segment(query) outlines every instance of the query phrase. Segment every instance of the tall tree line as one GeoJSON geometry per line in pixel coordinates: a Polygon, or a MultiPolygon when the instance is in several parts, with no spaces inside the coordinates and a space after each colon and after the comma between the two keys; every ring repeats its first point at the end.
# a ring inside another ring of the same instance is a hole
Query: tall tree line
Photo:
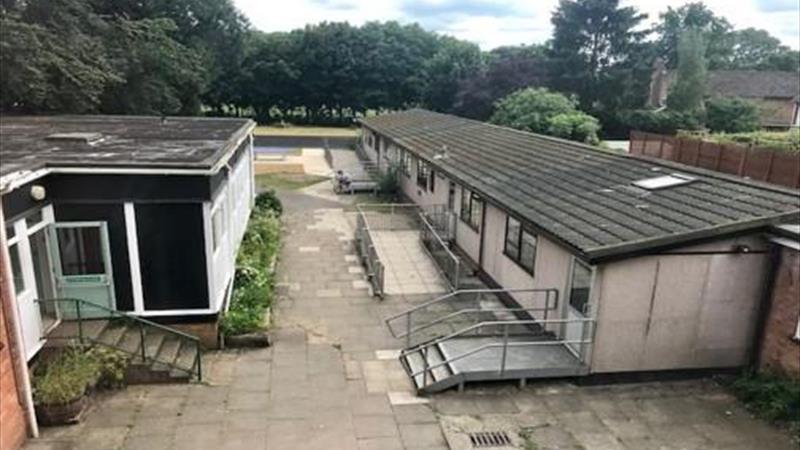
{"type": "Polygon", "coordinates": [[[486,52],[471,43],[427,31],[417,25],[404,25],[394,22],[370,22],[357,27],[346,23],[321,23],[288,32],[263,33],[252,29],[230,0],[0,0],[0,108],[4,111],[31,113],[82,112],[151,114],[239,114],[255,116],[259,121],[300,120],[316,123],[348,122],[354,115],[419,106],[485,120],[493,114],[500,99],[527,87],[545,87],[574,97],[580,109],[599,118],[605,130],[620,128],[619,112],[643,107],[654,60],[662,58],[670,69],[677,68],[680,37],[691,29],[704,44],[704,56],[708,69],[798,70],[800,56],[763,30],[737,30],[698,1],[664,11],[651,29],[644,27],[646,16],[632,7],[622,7],[617,0],[561,0],[552,17],[553,38],[545,44],[502,47],[486,52]]]}

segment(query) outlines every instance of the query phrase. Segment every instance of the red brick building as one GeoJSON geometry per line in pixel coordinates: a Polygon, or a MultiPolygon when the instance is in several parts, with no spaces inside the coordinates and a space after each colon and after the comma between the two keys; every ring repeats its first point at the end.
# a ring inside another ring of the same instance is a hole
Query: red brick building
{"type": "Polygon", "coordinates": [[[776,249],[776,263],[770,298],[760,346],[759,369],[800,378],[800,241],[798,237],[799,227],[778,227],[780,235],[772,239],[776,249]]]}
{"type": "MultiPolygon", "coordinates": [[[[23,400],[20,395],[21,387],[14,366],[14,359],[11,352],[14,347],[13,334],[9,332],[8,321],[8,315],[5,310],[6,306],[11,304],[9,297],[11,291],[6,274],[7,270],[7,256],[5,251],[0,251],[0,449],[14,450],[20,447],[25,440],[27,433],[26,415],[23,400]]],[[[0,249],[5,249],[5,239],[0,239],[1,244],[0,249]]]]}

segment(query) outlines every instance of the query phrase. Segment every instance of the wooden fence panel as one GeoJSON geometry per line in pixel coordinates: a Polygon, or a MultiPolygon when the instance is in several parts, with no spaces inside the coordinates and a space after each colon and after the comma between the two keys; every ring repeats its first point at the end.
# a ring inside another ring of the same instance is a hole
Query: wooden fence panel
{"type": "Polygon", "coordinates": [[[736,144],[719,144],[691,138],[669,136],[633,131],[630,134],[629,150],[631,154],[664,159],[707,169],[796,188],[800,188],[800,154],[765,148],[757,148],[736,144]]]}

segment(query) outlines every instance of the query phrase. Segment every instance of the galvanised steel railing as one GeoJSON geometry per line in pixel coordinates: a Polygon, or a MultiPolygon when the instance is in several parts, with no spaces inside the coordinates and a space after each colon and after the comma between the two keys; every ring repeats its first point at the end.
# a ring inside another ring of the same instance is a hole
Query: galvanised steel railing
{"type": "Polygon", "coordinates": [[[202,381],[202,363],[200,342],[197,337],[157,323],[81,299],[74,298],[36,299],[39,304],[49,304],[54,306],[65,315],[74,317],[62,317],[62,324],[54,328],[46,337],[52,339],[78,340],[81,344],[89,343],[113,348],[141,359],[144,364],[160,364],[185,373],[199,381],[202,381]],[[119,336],[120,341],[124,338],[133,339],[132,343],[129,347],[99,339],[102,330],[93,330],[98,334],[94,335],[89,330],[89,322],[106,321],[105,326],[112,322],[118,325],[122,323],[125,328],[119,336]],[[156,348],[154,352],[149,352],[147,346],[147,337],[159,333],[178,340],[181,345],[172,360],[160,358],[160,348],[156,348]],[[177,356],[184,347],[194,354],[189,365],[177,364],[177,356]],[[65,323],[75,322],[74,331],[70,328],[64,335],[65,323]]]}
{"type": "MultiPolygon", "coordinates": [[[[452,291],[458,290],[461,276],[461,261],[451,250],[449,246],[442,238],[428,219],[429,215],[420,212],[420,225],[421,223],[420,237],[423,244],[447,281],[452,291]]],[[[443,223],[449,222],[444,219],[443,223]]]]}
{"type": "Polygon", "coordinates": [[[398,339],[405,339],[405,349],[412,348],[428,340],[427,336],[421,339],[415,340],[415,335],[435,326],[450,321],[462,326],[464,316],[475,315],[490,315],[496,317],[500,315],[509,315],[517,318],[524,316],[535,317],[533,313],[541,313],[541,322],[547,322],[550,311],[558,310],[559,292],[555,288],[543,289],[523,288],[521,289],[468,289],[455,291],[441,296],[389,317],[384,320],[392,336],[398,339]],[[528,303],[544,300],[544,305],[540,307],[522,308],[511,308],[487,306],[489,300],[497,300],[500,295],[511,296],[528,303]],[[401,319],[405,319],[400,326],[400,330],[395,326],[401,319]]]}
{"type": "Polygon", "coordinates": [[[502,377],[506,372],[509,348],[540,346],[568,346],[582,364],[585,364],[585,357],[593,341],[593,326],[596,320],[592,318],[577,318],[575,319],[519,320],[487,321],[478,323],[411,349],[405,349],[401,351],[400,359],[406,357],[409,353],[418,352],[422,356],[423,368],[409,374],[412,379],[422,375],[423,379],[420,389],[426,388],[429,377],[434,380],[433,371],[440,367],[446,366],[473,355],[500,348],[501,350],[498,360],[497,374],[502,377]],[[430,348],[456,338],[470,335],[474,330],[487,327],[496,327],[502,329],[496,336],[502,336],[502,341],[484,344],[454,356],[443,359],[435,364],[430,364],[427,355],[430,348]],[[509,327],[513,326],[552,325],[559,325],[563,327],[571,324],[580,324],[580,338],[570,338],[566,337],[544,340],[538,339],[509,341],[509,327]]]}
{"type": "Polygon", "coordinates": [[[384,291],[384,265],[378,254],[370,232],[370,227],[363,212],[359,211],[357,218],[357,224],[355,234],[355,238],[356,248],[362,262],[365,266],[367,270],[367,277],[373,289],[373,294],[383,299],[384,291]]]}

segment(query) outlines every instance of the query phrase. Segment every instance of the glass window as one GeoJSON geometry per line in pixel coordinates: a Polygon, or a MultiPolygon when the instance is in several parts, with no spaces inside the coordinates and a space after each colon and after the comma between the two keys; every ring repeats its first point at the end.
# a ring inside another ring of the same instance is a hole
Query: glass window
{"type": "Polygon", "coordinates": [[[479,231],[482,223],[483,207],[483,202],[478,195],[466,189],[462,188],[461,193],[461,205],[460,216],[461,220],[469,225],[474,231],[479,231]]]}
{"type": "Polygon", "coordinates": [[[588,266],[576,260],[573,269],[569,298],[569,303],[572,308],[581,313],[586,313],[586,307],[588,303],[591,280],[591,270],[588,266]]]}
{"type": "Polygon", "coordinates": [[[436,176],[435,175],[435,171],[431,170],[428,171],[430,172],[429,179],[429,189],[432,194],[435,190],[435,180],[436,176]]]}
{"type": "Polygon", "coordinates": [[[405,157],[403,170],[405,175],[410,178],[412,168],[414,161],[414,157],[408,152],[404,152],[405,157]]]}
{"type": "Polygon", "coordinates": [[[471,194],[469,190],[462,188],[461,191],[461,197],[460,216],[461,220],[469,224],[470,208],[469,200],[471,194]]]}
{"type": "Polygon", "coordinates": [[[477,231],[481,229],[480,228],[482,223],[483,209],[483,203],[481,199],[476,194],[472,193],[470,200],[471,206],[470,219],[470,223],[471,227],[477,231]]]}
{"type": "Polygon", "coordinates": [[[505,254],[515,261],[519,259],[519,247],[521,226],[520,222],[509,216],[507,217],[505,247],[505,254]]]}
{"type": "Polygon", "coordinates": [[[25,284],[22,272],[19,253],[18,245],[14,244],[9,247],[9,251],[12,273],[15,290],[17,294],[25,290],[25,284]]]}
{"type": "Polygon", "coordinates": [[[105,274],[105,269],[100,227],[88,227],[56,228],[62,273],[64,276],[78,275],[105,274]]]}
{"type": "Polygon", "coordinates": [[[519,262],[521,266],[531,273],[533,273],[534,269],[536,252],[537,240],[536,236],[523,229],[521,236],[520,253],[519,262]]]}
{"type": "Polygon", "coordinates": [[[6,239],[9,240],[13,239],[16,236],[16,232],[14,227],[13,224],[6,227],[6,239]]]}
{"type": "Polygon", "coordinates": [[[36,212],[30,215],[25,218],[26,225],[28,229],[32,228],[36,225],[43,221],[43,213],[41,209],[36,212]]]}
{"type": "Polygon", "coordinates": [[[418,158],[417,163],[417,174],[416,172],[417,185],[422,188],[427,190],[427,185],[429,174],[429,168],[428,164],[424,161],[418,158]]]}

